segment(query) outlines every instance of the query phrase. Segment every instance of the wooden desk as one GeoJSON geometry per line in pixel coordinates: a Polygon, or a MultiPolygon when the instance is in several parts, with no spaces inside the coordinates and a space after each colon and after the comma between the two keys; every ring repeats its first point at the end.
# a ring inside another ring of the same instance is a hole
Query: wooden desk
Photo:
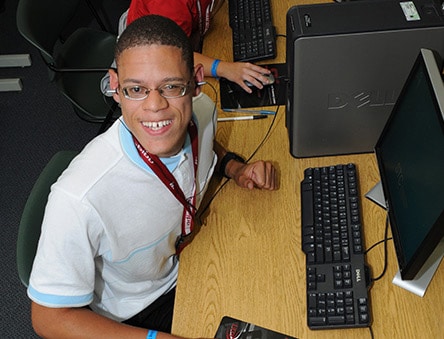
{"type": "MultiPolygon", "coordinates": [[[[306,167],[355,162],[359,170],[365,243],[367,247],[384,238],[385,211],[362,196],[379,181],[375,157],[371,154],[302,159],[292,158],[289,152],[289,143],[285,126],[285,107],[280,107],[276,120],[266,141],[253,158],[272,160],[280,171],[280,189],[274,192],[242,190],[232,182],[226,184],[211,204],[204,225],[190,246],[182,252],[177,290],[173,329],[173,333],[186,337],[213,337],[222,316],[227,315],[300,338],[370,338],[369,329],[309,331],[306,321],[305,256],[301,249],[300,202],[299,185],[306,167]]],[[[373,322],[372,326],[375,338],[444,338],[444,292],[444,268],[440,267],[425,296],[421,298],[392,284],[392,279],[398,269],[393,244],[391,240],[388,245],[388,268],[384,277],[373,284],[370,292],[373,322]]],[[[228,148],[248,158],[263,139],[272,122],[271,118],[262,120],[219,123],[217,139],[228,148]]],[[[213,29],[206,38],[204,50],[207,54],[231,61],[231,32],[228,26],[228,7],[226,3],[216,15],[213,25],[213,29]]],[[[285,14],[288,8],[300,2],[280,0],[273,1],[274,19],[278,34],[285,34],[285,14]]],[[[383,246],[379,246],[368,253],[368,262],[375,277],[382,272],[384,259],[383,246]]],[[[285,38],[278,37],[278,58],[272,62],[285,62],[285,38]]],[[[205,91],[214,97],[210,87],[206,86],[205,91]]],[[[216,86],[218,82],[209,80],[216,86]]]]}

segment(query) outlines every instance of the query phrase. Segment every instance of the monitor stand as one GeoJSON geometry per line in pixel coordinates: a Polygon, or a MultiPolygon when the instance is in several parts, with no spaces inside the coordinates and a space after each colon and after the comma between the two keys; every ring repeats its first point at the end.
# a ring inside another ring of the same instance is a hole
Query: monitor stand
{"type": "Polygon", "coordinates": [[[385,209],[387,209],[386,205],[386,201],[385,199],[381,181],[379,181],[369,192],[365,194],[365,197],[369,199],[380,206],[385,209]]]}
{"type": "MultiPolygon", "coordinates": [[[[399,270],[396,274],[392,282],[396,285],[409,291],[421,297],[423,297],[444,255],[444,239],[442,239],[430,256],[416,276],[413,280],[402,280],[399,270]]],[[[386,209],[386,202],[385,200],[381,182],[378,182],[365,196],[369,199],[385,209],[386,209]]]]}
{"type": "Polygon", "coordinates": [[[423,297],[429,284],[433,277],[444,255],[444,240],[441,240],[435,249],[429,257],[413,280],[402,280],[399,270],[393,280],[394,284],[403,288],[421,297],[423,297]]]}

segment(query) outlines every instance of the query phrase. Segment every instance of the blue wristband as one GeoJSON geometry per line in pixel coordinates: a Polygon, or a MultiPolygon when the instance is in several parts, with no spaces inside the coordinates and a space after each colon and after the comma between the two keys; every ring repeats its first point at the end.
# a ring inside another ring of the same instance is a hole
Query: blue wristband
{"type": "Polygon", "coordinates": [[[217,68],[221,60],[217,59],[215,59],[212,64],[211,69],[211,73],[212,77],[217,78],[218,78],[217,72],[217,68]]]}
{"type": "Polygon", "coordinates": [[[146,339],[156,339],[157,334],[158,332],[154,330],[149,330],[147,334],[147,335],[146,339]]]}

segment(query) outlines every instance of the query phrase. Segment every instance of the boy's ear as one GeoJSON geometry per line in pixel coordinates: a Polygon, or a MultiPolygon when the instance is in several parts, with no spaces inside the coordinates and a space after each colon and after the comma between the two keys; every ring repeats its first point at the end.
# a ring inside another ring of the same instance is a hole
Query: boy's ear
{"type": "Polygon", "coordinates": [[[118,75],[116,71],[117,70],[111,69],[110,68],[108,72],[110,76],[110,87],[113,94],[113,97],[116,102],[120,103],[120,98],[117,92],[118,84],[118,75]]]}
{"type": "Polygon", "coordinates": [[[194,94],[192,95],[197,96],[201,91],[201,90],[200,86],[206,83],[204,80],[204,68],[202,64],[196,64],[194,68],[194,79],[196,86],[195,84],[194,94]]]}

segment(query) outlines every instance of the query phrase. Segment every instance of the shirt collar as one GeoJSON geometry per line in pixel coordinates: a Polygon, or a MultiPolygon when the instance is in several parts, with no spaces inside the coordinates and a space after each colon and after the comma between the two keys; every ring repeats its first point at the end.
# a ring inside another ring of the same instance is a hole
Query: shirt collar
{"type": "MultiPolygon", "coordinates": [[[[140,157],[134,143],[132,135],[122,118],[120,118],[119,131],[121,147],[130,160],[134,163],[139,167],[153,174],[155,173],[151,169],[140,157]]],[[[170,172],[173,172],[177,167],[180,161],[184,155],[188,154],[192,154],[191,143],[190,137],[188,133],[187,134],[184,146],[178,154],[174,156],[160,159],[167,167],[170,172]]]]}

